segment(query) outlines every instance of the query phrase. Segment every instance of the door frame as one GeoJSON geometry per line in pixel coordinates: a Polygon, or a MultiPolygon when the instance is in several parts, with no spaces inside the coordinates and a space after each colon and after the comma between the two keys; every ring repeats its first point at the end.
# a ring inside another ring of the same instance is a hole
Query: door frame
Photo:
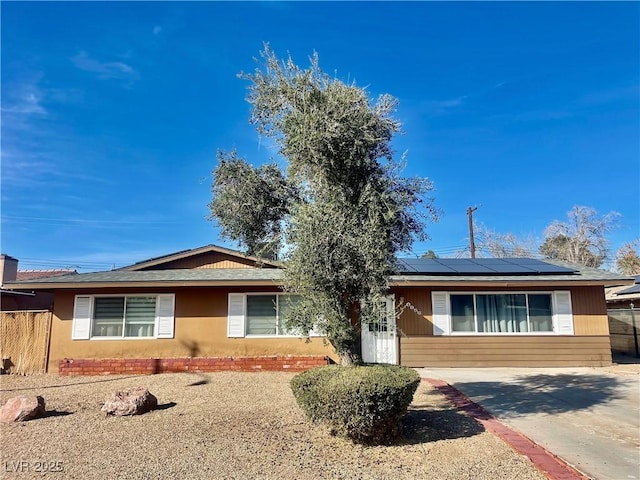
{"type": "Polygon", "coordinates": [[[395,316],[395,295],[391,294],[383,297],[385,304],[386,320],[376,325],[385,329],[381,331],[370,330],[371,324],[365,324],[361,325],[361,340],[362,358],[365,363],[374,363],[399,364],[399,350],[397,334],[397,320],[395,316]],[[391,357],[388,362],[383,361],[387,355],[391,357]],[[386,354],[388,348],[392,351],[386,354]],[[382,349],[380,345],[384,345],[382,349]]]}

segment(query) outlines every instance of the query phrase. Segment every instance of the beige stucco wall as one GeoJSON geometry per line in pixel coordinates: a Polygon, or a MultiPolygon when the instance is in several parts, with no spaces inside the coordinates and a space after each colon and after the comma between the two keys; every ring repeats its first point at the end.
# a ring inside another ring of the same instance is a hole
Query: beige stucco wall
{"type": "MultiPolygon", "coordinates": [[[[325,344],[322,338],[313,338],[308,341],[303,338],[227,338],[227,295],[231,290],[224,288],[202,288],[160,289],[146,290],[132,289],[125,292],[121,290],[101,290],[100,294],[139,293],[176,293],[174,339],[76,340],[71,339],[74,298],[76,294],[92,294],[90,291],[56,292],[52,325],[48,368],[49,372],[57,373],[59,361],[65,358],[87,359],[110,358],[166,358],[195,356],[202,357],[276,355],[324,355],[336,358],[330,345],[325,344]]],[[[279,290],[262,288],[253,290],[262,292],[279,290]]],[[[234,291],[241,292],[251,291],[245,287],[234,291]]]]}

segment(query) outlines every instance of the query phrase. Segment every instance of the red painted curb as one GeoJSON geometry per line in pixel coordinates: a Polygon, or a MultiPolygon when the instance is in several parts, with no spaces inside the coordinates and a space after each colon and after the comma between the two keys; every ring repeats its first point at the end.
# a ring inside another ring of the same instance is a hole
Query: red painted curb
{"type": "Polygon", "coordinates": [[[498,420],[488,411],[478,404],[472,401],[456,388],[441,380],[429,378],[422,378],[421,380],[430,383],[452,403],[459,409],[484,426],[486,430],[494,434],[510,446],[516,452],[529,458],[535,467],[550,480],[589,480],[591,479],[569,465],[562,459],[544,448],[524,435],[514,430],[498,420]]]}

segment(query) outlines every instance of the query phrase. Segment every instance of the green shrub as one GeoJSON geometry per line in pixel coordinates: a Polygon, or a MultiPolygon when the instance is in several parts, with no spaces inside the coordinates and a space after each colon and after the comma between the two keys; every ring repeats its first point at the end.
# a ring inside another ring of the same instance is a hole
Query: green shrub
{"type": "Polygon", "coordinates": [[[420,381],[417,371],[408,368],[392,365],[374,365],[347,367],[332,365],[309,370],[294,377],[291,382],[291,387],[298,404],[312,421],[328,424],[334,434],[346,437],[360,443],[388,443],[400,434],[400,419],[405,414],[420,381]]]}

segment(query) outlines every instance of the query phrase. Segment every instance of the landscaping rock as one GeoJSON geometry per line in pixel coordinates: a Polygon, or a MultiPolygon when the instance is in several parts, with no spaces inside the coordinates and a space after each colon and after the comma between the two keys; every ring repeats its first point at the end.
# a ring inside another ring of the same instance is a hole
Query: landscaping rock
{"type": "Polygon", "coordinates": [[[45,402],[42,396],[31,397],[23,396],[18,396],[9,399],[0,409],[0,421],[4,423],[25,421],[46,416],[45,402]]]}
{"type": "Polygon", "coordinates": [[[157,398],[144,387],[135,387],[130,389],[118,392],[114,392],[110,398],[105,403],[101,410],[110,415],[122,416],[131,415],[139,415],[157,408],[157,398]]]}

